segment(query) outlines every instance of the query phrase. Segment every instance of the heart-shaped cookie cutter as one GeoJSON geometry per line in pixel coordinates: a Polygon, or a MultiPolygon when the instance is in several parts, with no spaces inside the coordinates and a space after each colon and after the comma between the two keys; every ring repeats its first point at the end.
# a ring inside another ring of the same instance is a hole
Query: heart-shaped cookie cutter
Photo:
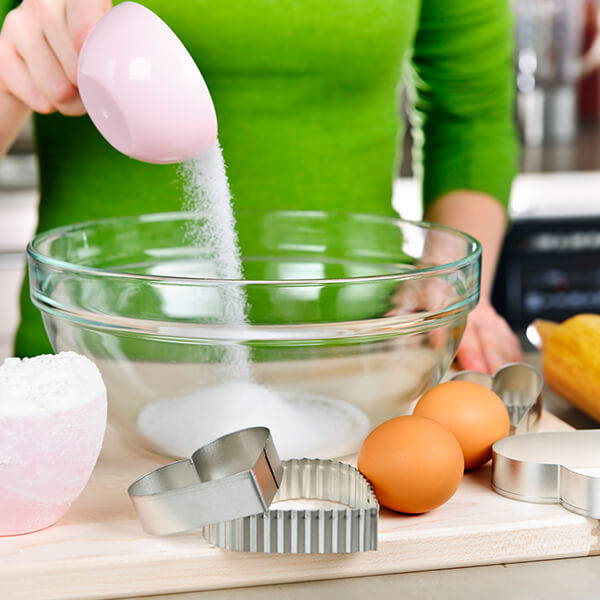
{"type": "Polygon", "coordinates": [[[559,503],[570,511],[592,518],[600,519],[600,430],[584,430],[580,431],[532,433],[504,438],[493,445],[492,487],[498,494],[517,500],[538,503],[559,503]]]}
{"type": "Polygon", "coordinates": [[[197,450],[190,459],[180,460],[157,469],[141,477],[130,486],[128,491],[144,530],[155,535],[167,535],[193,530],[214,523],[260,513],[267,511],[281,483],[283,475],[283,468],[268,429],[263,427],[252,427],[228,434],[197,450]]]}
{"type": "Polygon", "coordinates": [[[528,431],[533,428],[541,416],[542,411],[544,379],[536,368],[526,363],[510,363],[501,368],[492,376],[488,374],[475,371],[462,371],[453,376],[452,380],[468,381],[482,385],[494,391],[503,401],[509,413],[511,426],[511,433],[520,433],[528,431]]]}

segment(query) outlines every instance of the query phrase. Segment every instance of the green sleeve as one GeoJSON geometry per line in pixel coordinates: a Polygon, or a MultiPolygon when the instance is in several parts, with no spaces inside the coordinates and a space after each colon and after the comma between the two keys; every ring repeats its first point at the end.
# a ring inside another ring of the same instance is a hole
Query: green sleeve
{"type": "Polygon", "coordinates": [[[518,148],[514,123],[514,91],[512,18],[508,0],[423,0],[411,67],[413,109],[411,118],[415,139],[415,166],[423,181],[423,198],[425,209],[443,194],[454,190],[465,189],[487,193],[507,206],[512,180],[517,170],[518,148]]]}

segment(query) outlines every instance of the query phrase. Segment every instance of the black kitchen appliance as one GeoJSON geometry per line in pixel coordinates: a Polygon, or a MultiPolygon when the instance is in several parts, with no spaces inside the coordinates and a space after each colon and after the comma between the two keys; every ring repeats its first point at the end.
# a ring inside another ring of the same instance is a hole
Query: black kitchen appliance
{"type": "Polygon", "coordinates": [[[537,318],[561,321],[575,314],[587,312],[600,313],[600,216],[580,217],[529,218],[515,221],[508,232],[504,243],[493,293],[493,304],[515,330],[522,333],[531,322],[537,318]]]}

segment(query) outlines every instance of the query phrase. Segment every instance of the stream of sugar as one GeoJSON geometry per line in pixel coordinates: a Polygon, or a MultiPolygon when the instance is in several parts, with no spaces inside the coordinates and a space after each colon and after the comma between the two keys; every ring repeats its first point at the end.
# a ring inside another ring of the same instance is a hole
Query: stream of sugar
{"type": "MultiPolygon", "coordinates": [[[[221,146],[217,142],[204,154],[181,165],[179,172],[183,182],[184,208],[194,214],[195,222],[187,231],[188,241],[193,245],[207,250],[214,268],[215,278],[227,280],[243,280],[243,271],[237,235],[236,225],[231,202],[232,199],[221,146]]],[[[235,283],[225,283],[219,287],[222,312],[222,323],[241,332],[247,324],[246,314],[247,304],[243,288],[235,283]]],[[[252,375],[249,354],[245,346],[231,345],[224,348],[221,377],[223,381],[252,381],[252,375]]]]}
{"type": "MultiPolygon", "coordinates": [[[[369,420],[361,410],[345,401],[313,394],[275,391],[255,382],[250,353],[244,345],[230,344],[223,347],[218,384],[183,397],[166,399],[147,405],[138,416],[138,425],[142,433],[158,450],[173,456],[188,457],[201,446],[221,436],[246,427],[265,426],[270,429],[281,458],[312,456],[326,458],[345,455],[355,451],[357,443],[368,433],[369,420]]],[[[216,279],[243,280],[243,271],[225,164],[218,142],[207,153],[181,165],[180,172],[184,185],[184,208],[194,214],[194,225],[187,231],[188,242],[207,252],[216,279]]],[[[221,304],[220,322],[242,335],[247,327],[247,299],[241,286],[225,282],[219,289],[221,304]]]]}

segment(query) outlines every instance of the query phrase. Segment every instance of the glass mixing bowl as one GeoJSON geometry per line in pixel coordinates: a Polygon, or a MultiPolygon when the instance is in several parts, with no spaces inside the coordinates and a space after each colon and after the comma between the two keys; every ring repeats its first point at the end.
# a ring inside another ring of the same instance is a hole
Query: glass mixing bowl
{"type": "Polygon", "coordinates": [[[417,397],[441,379],[453,359],[469,312],[478,303],[481,247],[472,237],[441,226],[359,214],[288,211],[240,211],[236,214],[244,280],[215,279],[216,265],[209,248],[191,232],[202,223],[188,213],[155,214],[102,220],[63,227],[36,236],[28,250],[32,300],[41,312],[54,351],[72,350],[87,356],[99,366],[108,388],[110,420],[142,446],[169,456],[188,456],[203,443],[244,426],[263,425],[270,427],[282,457],[332,457],[352,454],[372,427],[393,416],[408,413],[417,397]],[[231,298],[242,302],[246,318],[232,318],[231,298]]]}

